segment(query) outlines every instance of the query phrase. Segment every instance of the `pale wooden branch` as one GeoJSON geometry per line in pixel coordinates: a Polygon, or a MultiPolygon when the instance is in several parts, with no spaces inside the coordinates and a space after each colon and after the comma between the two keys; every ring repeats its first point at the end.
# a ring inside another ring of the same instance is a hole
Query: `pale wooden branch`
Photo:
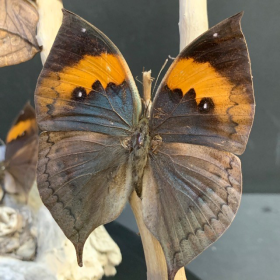
{"type": "Polygon", "coordinates": [[[151,70],[149,71],[144,71],[143,74],[143,94],[144,104],[146,112],[146,115],[149,119],[150,115],[150,111],[152,102],[151,103],[151,99],[152,89],[151,91],[152,85],[152,80],[153,82],[151,75],[151,70]]]}
{"type": "Polygon", "coordinates": [[[39,20],[37,28],[37,37],[38,43],[42,46],[41,57],[42,63],[44,64],[47,58],[52,46],[58,31],[61,25],[63,16],[62,11],[63,5],[62,0],[37,0],[36,2],[39,15],[39,20]]]}
{"type": "MultiPolygon", "coordinates": [[[[160,244],[157,240],[150,232],[145,225],[143,220],[142,211],[142,207],[140,198],[138,197],[135,191],[131,195],[130,201],[131,207],[135,217],[137,223],[141,238],[143,246],[147,268],[147,280],[164,280],[168,279],[167,268],[165,257],[162,248],[160,244]]],[[[186,277],[184,268],[180,269],[176,275],[175,280],[187,280],[186,277]]]]}
{"type": "Polygon", "coordinates": [[[140,198],[137,195],[135,191],[131,195],[130,201],[131,207],[133,211],[138,227],[140,234],[143,246],[145,257],[147,268],[147,280],[163,280],[167,279],[167,267],[164,255],[161,246],[154,236],[150,232],[146,227],[143,220],[142,211],[142,207],[140,198]]]}
{"type": "Polygon", "coordinates": [[[180,9],[179,14],[179,21],[180,43],[180,52],[191,42],[197,37],[208,29],[207,1],[208,0],[179,0],[180,9]]]}
{"type": "Polygon", "coordinates": [[[143,72],[143,94],[145,102],[150,102],[151,100],[151,90],[152,80],[151,75],[151,71],[152,70],[143,72]]]}

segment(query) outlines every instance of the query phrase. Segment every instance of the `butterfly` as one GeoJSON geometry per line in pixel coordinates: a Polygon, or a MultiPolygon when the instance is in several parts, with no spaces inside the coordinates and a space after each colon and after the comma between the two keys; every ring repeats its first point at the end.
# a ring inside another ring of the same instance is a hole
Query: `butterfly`
{"type": "Polygon", "coordinates": [[[62,230],[75,246],[79,265],[82,266],[82,255],[84,243],[91,232],[100,225],[108,223],[119,216],[134,189],[141,199],[143,218],[146,226],[161,244],[167,263],[169,279],[173,279],[178,269],[187,264],[223,234],[234,218],[240,203],[242,183],[240,159],[236,156],[244,152],[252,125],[255,110],[250,61],[246,44],[240,25],[242,13],[227,19],[210,29],[187,46],[173,62],[158,88],[149,111],[143,106],[133,78],[125,60],[115,45],[99,30],[75,14],[64,10],[63,22],[37,83],[35,98],[37,121],[42,132],[39,139],[38,186],[41,198],[62,230]],[[150,117],[144,112],[150,111],[150,117]]]}
{"type": "Polygon", "coordinates": [[[34,57],[40,50],[40,48],[36,39],[36,29],[39,17],[35,4],[27,0],[5,0],[0,2],[0,67],[12,65],[24,62],[34,57]]]}
{"type": "Polygon", "coordinates": [[[5,156],[3,161],[0,160],[0,175],[1,195],[0,199],[1,201],[5,193],[22,195],[26,199],[35,179],[38,150],[38,129],[36,121],[35,111],[31,105],[27,103],[14,122],[7,135],[6,142],[5,156]]]}

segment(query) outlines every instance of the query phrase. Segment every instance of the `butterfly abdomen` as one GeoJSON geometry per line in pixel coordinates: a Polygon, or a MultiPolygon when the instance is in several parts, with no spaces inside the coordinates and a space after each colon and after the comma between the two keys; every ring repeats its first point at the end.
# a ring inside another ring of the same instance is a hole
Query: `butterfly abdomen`
{"type": "Polygon", "coordinates": [[[132,149],[131,153],[132,171],[132,184],[136,191],[138,196],[141,197],[142,189],[142,179],[144,171],[145,166],[146,166],[148,154],[150,143],[149,129],[148,120],[147,118],[142,118],[144,119],[141,119],[131,139],[131,143],[132,149]]]}

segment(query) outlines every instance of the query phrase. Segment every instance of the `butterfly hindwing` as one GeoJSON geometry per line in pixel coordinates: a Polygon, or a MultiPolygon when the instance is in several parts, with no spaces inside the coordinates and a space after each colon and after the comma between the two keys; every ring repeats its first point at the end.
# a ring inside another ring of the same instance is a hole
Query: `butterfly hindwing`
{"type": "Polygon", "coordinates": [[[35,95],[36,112],[40,129],[48,131],[63,131],[80,130],[98,132],[120,136],[127,135],[131,132],[131,128],[137,124],[141,108],[141,101],[133,79],[124,58],[114,44],[100,31],[76,15],[64,10],[63,22],[50,53],[39,78],[35,95]]]}
{"type": "Polygon", "coordinates": [[[153,136],[159,134],[165,142],[177,142],[203,145],[239,154],[244,152],[253,121],[254,111],[254,100],[249,56],[245,40],[240,25],[242,12],[218,24],[196,39],[179,54],[178,58],[174,61],[158,89],[153,105],[150,123],[153,136]]]}
{"type": "Polygon", "coordinates": [[[202,146],[176,143],[163,143],[156,153],[151,156],[145,171],[143,180],[142,207],[144,222],[148,228],[161,244],[166,258],[169,275],[169,279],[174,279],[176,272],[182,267],[186,265],[220,237],[229,226],[236,214],[241,199],[241,173],[240,160],[233,154],[202,146]]]}
{"type": "Polygon", "coordinates": [[[29,103],[25,105],[25,106],[12,126],[7,135],[6,143],[5,162],[5,169],[9,174],[5,176],[12,175],[15,185],[15,186],[8,184],[4,183],[4,187],[6,191],[14,193],[22,193],[27,196],[30,189],[35,179],[37,158],[38,144],[38,130],[35,115],[35,111],[29,103]]]}
{"type": "Polygon", "coordinates": [[[38,184],[40,195],[44,203],[65,234],[72,242],[76,248],[79,265],[82,265],[82,253],[84,244],[89,234],[97,227],[113,220],[120,214],[131,192],[130,175],[128,165],[128,160],[129,154],[123,147],[118,139],[114,137],[97,133],[87,132],[45,132],[41,134],[39,146],[38,180],[38,184]]]}

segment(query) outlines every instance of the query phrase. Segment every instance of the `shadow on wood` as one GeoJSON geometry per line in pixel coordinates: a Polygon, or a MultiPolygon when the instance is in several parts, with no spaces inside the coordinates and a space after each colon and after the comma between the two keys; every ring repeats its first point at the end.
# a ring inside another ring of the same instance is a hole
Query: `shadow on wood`
{"type": "MultiPolygon", "coordinates": [[[[122,255],[122,263],[116,267],[117,271],[116,276],[112,277],[106,277],[103,279],[120,280],[126,279],[143,280],[147,280],[146,271],[146,267],[144,254],[140,236],[116,222],[112,222],[112,223],[105,225],[105,227],[110,235],[120,248],[122,255]]],[[[186,271],[187,279],[190,280],[202,280],[187,269],[186,271]]]]}

